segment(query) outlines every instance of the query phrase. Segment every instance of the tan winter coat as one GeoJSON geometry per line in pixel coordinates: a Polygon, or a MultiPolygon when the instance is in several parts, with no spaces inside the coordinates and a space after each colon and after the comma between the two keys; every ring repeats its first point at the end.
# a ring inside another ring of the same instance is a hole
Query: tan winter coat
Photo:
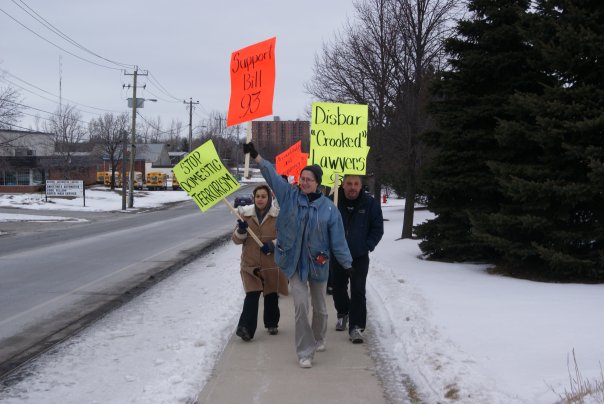
{"type": "MultiPolygon", "coordinates": [[[[240,272],[245,292],[262,291],[264,295],[277,292],[283,295],[288,295],[288,287],[287,276],[279,269],[275,263],[273,254],[267,256],[261,252],[259,245],[248,233],[243,234],[239,234],[236,227],[232,235],[232,239],[235,244],[243,244],[241,259],[241,268],[240,272]]],[[[254,205],[246,205],[238,208],[240,216],[248,223],[248,228],[263,242],[268,242],[273,243],[276,238],[276,221],[278,214],[278,209],[272,206],[265,216],[262,224],[259,224],[254,205]]]]}

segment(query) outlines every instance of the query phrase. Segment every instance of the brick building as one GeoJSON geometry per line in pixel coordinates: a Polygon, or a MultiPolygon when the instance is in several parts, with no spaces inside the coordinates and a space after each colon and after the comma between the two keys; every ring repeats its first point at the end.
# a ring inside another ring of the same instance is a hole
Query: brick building
{"type": "Polygon", "coordinates": [[[67,157],[56,153],[54,139],[52,134],[43,132],[0,129],[0,193],[36,192],[43,188],[46,179],[82,179],[86,185],[94,184],[96,180],[96,169],[95,162],[88,152],[73,152],[67,157]]]}
{"type": "Polygon", "coordinates": [[[300,120],[288,121],[282,121],[276,115],[272,121],[252,121],[252,138],[254,143],[258,148],[263,158],[268,160],[274,162],[275,156],[282,152],[301,139],[302,143],[302,152],[309,152],[310,125],[309,121],[300,120]]]}

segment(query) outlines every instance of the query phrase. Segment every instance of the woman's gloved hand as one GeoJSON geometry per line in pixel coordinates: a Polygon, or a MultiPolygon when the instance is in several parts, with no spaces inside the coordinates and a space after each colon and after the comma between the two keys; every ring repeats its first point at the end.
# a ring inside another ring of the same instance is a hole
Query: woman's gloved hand
{"type": "Polygon", "coordinates": [[[237,220],[238,225],[237,232],[240,234],[244,234],[247,232],[248,224],[246,221],[242,220],[237,220]]]}
{"type": "Polygon", "coordinates": [[[255,149],[254,144],[251,142],[247,143],[244,143],[243,146],[243,150],[244,154],[245,154],[249,153],[251,158],[255,159],[258,155],[258,153],[255,149]]]}
{"type": "Polygon", "coordinates": [[[274,247],[275,249],[273,242],[265,242],[260,248],[261,252],[265,254],[266,255],[271,255],[274,251],[274,247]]]}

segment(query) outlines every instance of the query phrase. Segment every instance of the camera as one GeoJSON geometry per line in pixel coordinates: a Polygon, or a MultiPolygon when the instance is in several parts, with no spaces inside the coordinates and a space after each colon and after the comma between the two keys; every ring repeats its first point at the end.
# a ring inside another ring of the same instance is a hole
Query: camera
{"type": "Polygon", "coordinates": [[[327,262],[328,258],[328,256],[326,253],[322,252],[315,257],[315,263],[320,264],[318,265],[323,265],[327,262]]]}

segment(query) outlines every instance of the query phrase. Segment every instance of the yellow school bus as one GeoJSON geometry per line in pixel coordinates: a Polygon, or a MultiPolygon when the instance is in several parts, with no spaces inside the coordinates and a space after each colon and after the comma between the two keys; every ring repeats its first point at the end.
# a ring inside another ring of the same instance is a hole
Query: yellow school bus
{"type": "MultiPolygon", "coordinates": [[[[119,172],[117,170],[114,175],[115,175],[115,181],[114,183],[116,187],[120,187],[121,185],[121,176],[119,172]]],[[[111,172],[107,172],[107,174],[104,178],[104,185],[107,186],[111,186],[111,172]]]]}
{"type": "MultiPolygon", "coordinates": [[[[142,172],[136,171],[134,172],[134,176],[133,189],[135,189],[142,190],[143,188],[143,182],[144,184],[142,172]]],[[[129,173],[127,173],[126,187],[129,188],[128,178],[130,177],[129,173]]],[[[120,182],[120,187],[121,185],[121,180],[120,182]]]]}
{"type": "Polygon", "coordinates": [[[150,172],[146,174],[145,184],[148,190],[167,190],[167,174],[160,172],[150,172]]]}
{"type": "Polygon", "coordinates": [[[99,184],[105,184],[105,178],[108,177],[110,178],[111,172],[109,171],[100,171],[96,173],[96,182],[99,184]]]}
{"type": "Polygon", "coordinates": [[[176,190],[180,189],[180,186],[178,181],[174,173],[172,173],[172,190],[176,190]]]}

